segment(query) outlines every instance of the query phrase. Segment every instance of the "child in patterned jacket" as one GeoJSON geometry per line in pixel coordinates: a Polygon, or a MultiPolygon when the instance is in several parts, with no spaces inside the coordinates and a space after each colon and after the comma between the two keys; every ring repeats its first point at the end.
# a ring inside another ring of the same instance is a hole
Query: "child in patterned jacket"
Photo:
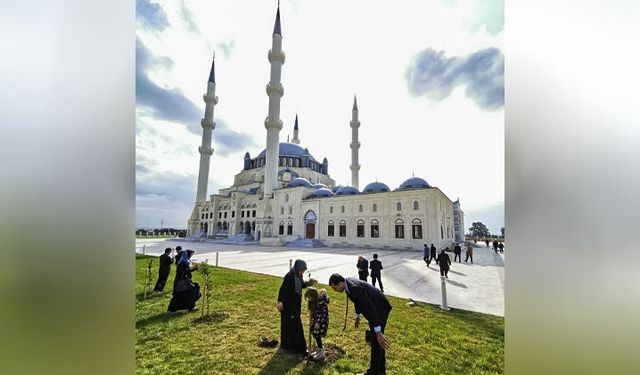
{"type": "Polygon", "coordinates": [[[326,337],[329,321],[329,309],[328,311],[329,298],[325,289],[318,290],[312,287],[308,287],[305,293],[305,299],[308,303],[308,307],[311,317],[311,333],[316,341],[317,349],[312,355],[312,359],[316,361],[324,360],[325,356],[322,341],[322,337],[326,337]]]}

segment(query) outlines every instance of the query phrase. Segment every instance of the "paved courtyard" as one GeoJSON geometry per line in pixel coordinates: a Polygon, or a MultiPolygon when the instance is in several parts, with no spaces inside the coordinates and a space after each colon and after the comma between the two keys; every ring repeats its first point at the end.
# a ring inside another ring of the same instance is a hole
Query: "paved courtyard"
{"type": "MultiPolygon", "coordinates": [[[[347,277],[357,277],[356,261],[358,256],[362,255],[370,261],[373,253],[377,253],[384,268],[382,272],[382,280],[386,294],[439,305],[442,301],[441,282],[438,266],[433,262],[428,268],[422,259],[422,251],[328,247],[322,248],[305,248],[271,247],[255,245],[234,245],[211,242],[190,242],[182,240],[164,239],[137,239],[135,252],[142,253],[144,245],[146,255],[161,255],[166,247],[174,248],[179,245],[186,249],[195,250],[193,260],[202,261],[208,258],[209,264],[215,264],[215,253],[219,252],[219,266],[229,268],[278,276],[282,276],[289,270],[289,260],[302,259],[306,261],[312,277],[327,285],[330,274],[337,272],[347,277]]],[[[489,247],[474,248],[474,264],[464,263],[464,248],[462,263],[454,262],[451,266],[446,287],[448,305],[455,308],[497,315],[504,316],[504,254],[495,254],[489,247]]],[[[453,253],[449,254],[453,261],[453,253]]]]}

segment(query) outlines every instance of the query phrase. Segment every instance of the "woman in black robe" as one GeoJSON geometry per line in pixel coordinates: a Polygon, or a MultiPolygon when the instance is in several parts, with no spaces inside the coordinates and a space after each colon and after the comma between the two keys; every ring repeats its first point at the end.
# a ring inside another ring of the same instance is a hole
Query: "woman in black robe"
{"type": "Polygon", "coordinates": [[[168,307],[168,311],[173,312],[181,310],[186,310],[193,311],[198,309],[195,306],[197,301],[201,296],[199,284],[192,282],[192,271],[197,270],[197,266],[191,267],[191,259],[190,259],[194,252],[193,250],[185,250],[180,253],[176,270],[176,274],[173,285],[173,296],[168,307]],[[190,287],[186,290],[176,291],[178,283],[184,279],[188,280],[190,287]]]}
{"type": "Polygon", "coordinates": [[[318,281],[311,279],[306,283],[303,279],[303,274],[307,268],[306,263],[302,260],[296,260],[291,270],[285,275],[279,291],[277,307],[281,315],[281,348],[287,350],[297,353],[303,354],[307,354],[306,343],[301,317],[302,288],[313,285],[318,281]]]}

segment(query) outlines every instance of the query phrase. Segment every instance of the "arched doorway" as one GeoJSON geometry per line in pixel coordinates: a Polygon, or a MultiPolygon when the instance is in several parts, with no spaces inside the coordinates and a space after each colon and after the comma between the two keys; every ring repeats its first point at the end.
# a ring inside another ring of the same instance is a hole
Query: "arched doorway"
{"type": "Polygon", "coordinates": [[[246,223],[245,221],[245,225],[244,232],[246,234],[250,234],[251,232],[251,225],[249,221],[247,221],[246,223]]]}
{"type": "Polygon", "coordinates": [[[204,225],[204,234],[207,235],[208,233],[208,223],[205,222],[204,225]]]}
{"type": "Polygon", "coordinates": [[[315,229],[317,218],[317,216],[313,210],[309,210],[305,213],[304,217],[305,229],[305,238],[310,239],[314,239],[315,237],[315,229]]]}

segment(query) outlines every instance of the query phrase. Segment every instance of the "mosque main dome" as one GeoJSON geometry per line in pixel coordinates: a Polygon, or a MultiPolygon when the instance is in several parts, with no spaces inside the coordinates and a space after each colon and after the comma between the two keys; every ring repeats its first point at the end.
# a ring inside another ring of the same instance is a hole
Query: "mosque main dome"
{"type": "Polygon", "coordinates": [[[366,185],[364,189],[363,188],[363,193],[372,193],[385,192],[389,192],[390,188],[385,184],[380,182],[373,182],[367,185],[366,185]]]}
{"type": "Polygon", "coordinates": [[[424,179],[417,177],[412,177],[403,182],[400,186],[399,189],[406,189],[423,188],[427,188],[431,187],[424,179]]]}

